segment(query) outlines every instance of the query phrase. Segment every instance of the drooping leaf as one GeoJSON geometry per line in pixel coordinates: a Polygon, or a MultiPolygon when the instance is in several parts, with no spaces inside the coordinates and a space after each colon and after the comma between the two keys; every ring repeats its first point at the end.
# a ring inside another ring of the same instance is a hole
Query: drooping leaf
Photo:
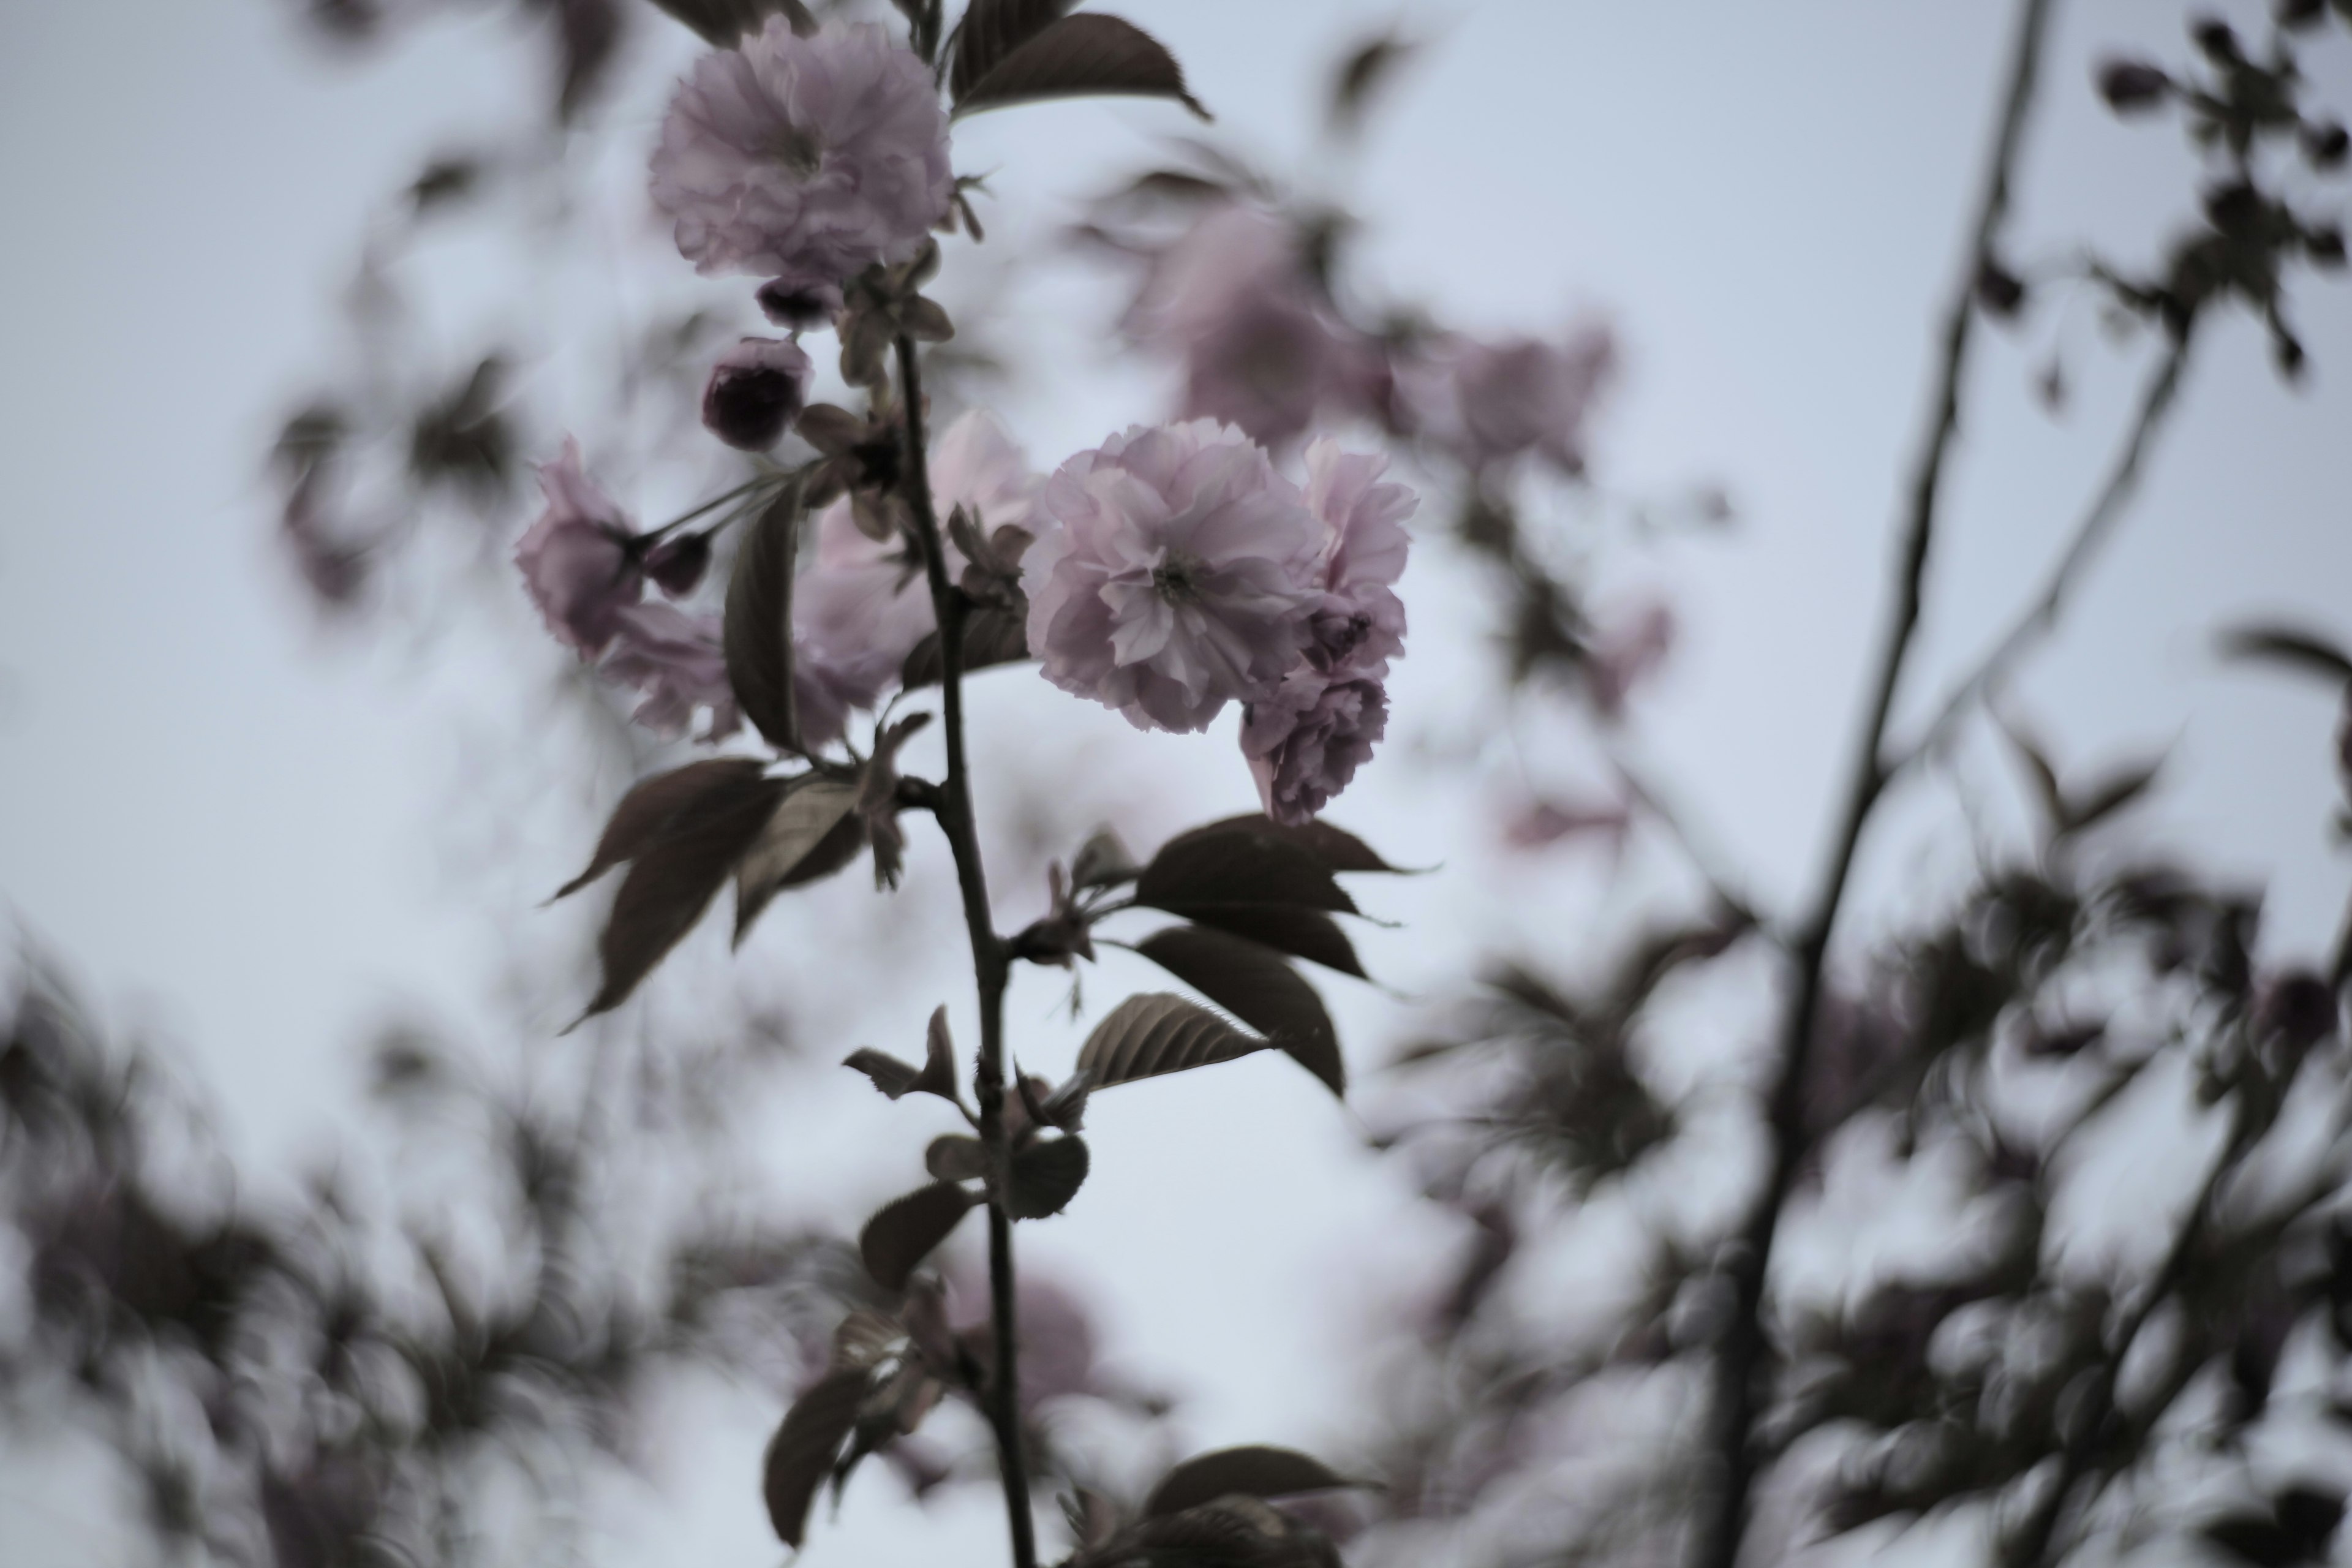
{"type": "Polygon", "coordinates": [[[1347,1487],[1353,1484],[1309,1456],[1282,1447],[1249,1446],[1209,1452],[1182,1462],[1168,1472],[1151,1490],[1142,1508],[1145,1518],[1162,1518],[1234,1494],[1266,1499],[1347,1487]]]}
{"type": "Polygon", "coordinates": [[[1072,10],[1076,0],[971,0],[950,39],[953,54],[948,82],[951,100],[961,102],[970,88],[1032,37],[1072,10]]]}
{"type": "Polygon", "coordinates": [[[859,797],[856,784],[817,775],[802,775],[778,803],[738,868],[734,942],[739,947],[752,922],[779,891],[828,876],[846,867],[866,841],[863,823],[852,814],[859,797]]]}
{"type": "Polygon", "coordinates": [[[1213,1014],[1181,997],[1162,993],[1139,994],[1125,1000],[1097,1025],[1081,1048],[1076,1068],[1095,1089],[1234,1059],[1266,1048],[1270,1042],[1246,1035],[1213,1014]]]}
{"type": "Polygon", "coordinates": [[[1137,950],[1253,1028],[1297,1060],[1336,1094],[1345,1097],[1345,1070],[1333,1024],[1315,990],[1274,952],[1252,941],[1201,926],[1178,926],[1153,934],[1137,944],[1137,950]]]}
{"type": "Polygon", "coordinates": [[[698,921],[720,888],[758,837],[786,783],[753,775],[732,774],[724,788],[703,791],[691,809],[674,814],[667,829],[635,857],[617,895],[600,941],[603,983],[582,1019],[616,1007],[698,921]]]}
{"type": "Polygon", "coordinates": [[[1007,1214],[1015,1220],[1044,1218],[1061,1213],[1083,1184],[1090,1166],[1087,1146],[1077,1137],[1066,1135],[1037,1142],[1013,1153],[1004,1206],[1007,1214]]]}
{"type": "Polygon", "coordinates": [[[688,26],[716,48],[732,48],[748,34],[758,31],[771,15],[784,15],[796,36],[807,37],[816,31],[816,22],[801,0],[652,0],[658,8],[688,26]]]}
{"type": "Polygon", "coordinates": [[[722,644],[729,682],[743,712],[772,744],[782,750],[799,750],[793,705],[791,637],[793,582],[803,498],[799,483],[788,483],[749,525],[736,557],[725,603],[722,644]]]}
{"type": "Polygon", "coordinates": [[[1237,818],[1193,829],[1165,843],[1139,876],[1134,892],[1137,902],[1179,914],[1192,905],[1241,903],[1297,907],[1334,912],[1357,912],[1351,898],[1335,882],[1332,869],[1317,852],[1252,818],[1237,818]]]}
{"type": "Polygon", "coordinates": [[[1360,979],[1366,975],[1345,932],[1330,916],[1318,910],[1294,906],[1254,903],[1187,903],[1169,910],[1202,926],[1213,928],[1360,979]]]}
{"type": "Polygon", "coordinates": [[[794,1402],[768,1444],[763,1461],[763,1492],[772,1527],[781,1541],[796,1550],[803,1544],[810,1504],[853,1427],[871,1377],[865,1368],[850,1367],[830,1373],[794,1402]]]}
{"type": "Polygon", "coordinates": [[[715,800],[730,799],[761,773],[762,764],[754,759],[719,758],[698,762],[641,780],[622,797],[602,835],[587,867],[553,896],[560,900],[585,887],[614,867],[637,857],[677,816],[693,811],[707,794],[715,800]]]}
{"type": "Polygon", "coordinates": [[[903,1290],[913,1269],[951,1233],[976,1199],[961,1187],[951,1183],[935,1182],[891,1202],[875,1214],[859,1233],[860,1254],[870,1275],[887,1290],[903,1290]]]}
{"type": "Polygon", "coordinates": [[[1165,47],[1135,26],[1108,15],[1083,14],[1060,16],[1034,33],[955,97],[957,115],[1022,103],[1072,96],[1122,95],[1156,96],[1176,100],[1203,121],[1213,118],[1187,91],[1180,66],[1165,47]]]}
{"type": "Polygon", "coordinates": [[[2311,633],[2277,626],[2250,626],[2225,631],[2219,640],[2223,658],[2276,663],[2338,683],[2352,682],[2352,659],[2327,639],[2311,633]]]}
{"type": "Polygon", "coordinates": [[[887,1053],[869,1047],[862,1047],[845,1059],[843,1065],[864,1073],[887,1098],[895,1100],[918,1089],[922,1076],[920,1069],[887,1053]]]}
{"type": "Polygon", "coordinates": [[[933,1140],[926,1148],[925,1162],[927,1171],[939,1182],[961,1182],[982,1179],[987,1175],[989,1165],[986,1146],[978,1139],[965,1134],[944,1134],[933,1140]]]}

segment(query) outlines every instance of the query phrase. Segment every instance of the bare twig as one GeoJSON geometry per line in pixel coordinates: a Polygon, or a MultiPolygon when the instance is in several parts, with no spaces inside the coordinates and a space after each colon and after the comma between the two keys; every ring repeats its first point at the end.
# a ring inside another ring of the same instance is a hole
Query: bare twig
{"type": "Polygon", "coordinates": [[[1866,726],[1857,751],[1843,816],[1817,907],[1800,929],[1794,952],[1798,983],[1777,1043],[1769,1105],[1771,1167],[1726,1262],[1733,1294],[1731,1315],[1717,1353],[1710,1446],[1719,1481],[1699,1524],[1695,1559],[1700,1568],[1736,1568],[1758,1465],[1752,1433],[1765,1355],[1764,1292],[1779,1219],[1804,1153],[1803,1086],[1825,986],[1827,952],[1863,832],[1888,781],[1880,761],[1889,713],[1916,628],[1943,468],[1958,428],[1962,379],[1974,323],[1973,284],[2008,210],[2011,179],[2053,5],[2050,0],[2023,0],[2004,108],[1979,212],[1944,328],[1938,393],[1910,489],[1897,580],[1899,602],[1881,655],[1866,726]]]}
{"type": "MultiPolygon", "coordinates": [[[[981,1134],[1000,1173],[1009,1163],[1010,1147],[1003,1110],[1006,1085],[1003,1010],[1010,964],[1004,943],[994,931],[971,804],[962,712],[963,637],[970,601],[948,577],[942,541],[929,484],[918,352],[913,340],[901,334],[896,342],[906,447],[904,486],[921,548],[940,642],[946,774],[929,804],[953,853],[972,951],[982,1028],[976,1089],[981,1134]]],[[[989,1203],[988,1224],[994,1367],[983,1394],[998,1447],[1014,1568],[1036,1568],[1034,1531],[1022,1433],[1016,1338],[1015,1280],[1010,1219],[999,1194],[989,1203]]]]}

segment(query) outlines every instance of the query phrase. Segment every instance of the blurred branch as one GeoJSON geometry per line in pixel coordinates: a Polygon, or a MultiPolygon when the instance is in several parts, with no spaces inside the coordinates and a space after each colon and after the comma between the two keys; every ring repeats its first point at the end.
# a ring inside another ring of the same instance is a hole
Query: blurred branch
{"type": "Polygon", "coordinates": [[[1952,690],[1917,740],[1882,762],[1880,770],[1889,777],[1902,773],[1925,754],[1947,744],[1964,716],[1997,690],[2024,657],[2056,630],[2062,611],[2094,558],[2110,536],[2138,484],[2147,452],[2174,405],[2193,338],[2194,319],[2171,343],[2143,390],[2136,416],[2109,477],[2077,525],[2073,538],[2040,593],[1967,677],[1952,690]]]}
{"type": "Polygon", "coordinates": [[[2052,9],[2051,0],[2024,0],[1998,135],[1979,213],[1945,324],[1937,405],[1913,479],[1898,581],[1898,605],[1886,639],[1838,838],[1817,909],[1801,929],[1796,950],[1798,982],[1777,1047],[1769,1107],[1772,1166],[1727,1261],[1733,1289],[1732,1314],[1717,1355],[1711,1446],[1720,1481],[1700,1521],[1694,1561],[1702,1568],[1736,1568],[1758,1463],[1751,1439],[1765,1350],[1763,1297],[1778,1222],[1804,1152],[1803,1083],[1824,995],[1827,952],[1864,829],[1889,779],[1880,758],[1892,704],[1916,629],[1942,474],[1958,424],[1960,388],[1975,318],[1974,284],[2009,207],[2011,179],[2052,9]]]}

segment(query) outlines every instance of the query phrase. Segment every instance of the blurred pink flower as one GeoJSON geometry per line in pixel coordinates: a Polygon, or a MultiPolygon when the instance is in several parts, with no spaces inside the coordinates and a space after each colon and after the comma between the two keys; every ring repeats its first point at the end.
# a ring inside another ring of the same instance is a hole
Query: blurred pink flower
{"type": "Polygon", "coordinates": [[[1138,727],[1197,731],[1230,700],[1268,700],[1302,655],[1326,543],[1325,531],[1297,488],[1275,471],[1265,451],[1237,429],[1202,420],[1171,426],[1136,427],[1065,463],[1039,493],[1036,543],[1029,549],[1023,576],[1030,605],[1028,643],[1053,683],[1118,710],[1138,727]]]}
{"type": "Polygon", "coordinates": [[[1504,824],[1505,842],[1517,848],[1536,848],[1566,839],[1597,837],[1608,843],[1613,854],[1622,852],[1632,827],[1631,809],[1623,803],[1615,801],[1584,804],[1537,800],[1528,803],[1504,824]]]}
{"type": "Polygon", "coordinates": [[[1418,498],[1404,485],[1381,479],[1388,462],[1382,456],[1345,452],[1327,437],[1310,444],[1306,455],[1307,504],[1328,531],[1320,584],[1324,596],[1312,612],[1308,659],[1325,673],[1385,675],[1387,659],[1401,654],[1406,626],[1405,607],[1392,588],[1405,567],[1411,540],[1402,523],[1417,509],[1418,498]]]}
{"type": "Polygon", "coordinates": [[[1333,318],[1302,264],[1297,236],[1290,225],[1263,209],[1235,203],[1215,208],[1159,257],[1128,321],[1138,342],[1182,360],[1187,376],[1181,415],[1234,424],[1270,447],[1283,447],[1305,432],[1321,408],[1333,405],[1362,409],[1374,402],[1384,364],[1377,350],[1333,318]]]}
{"type": "Polygon", "coordinates": [[[538,468],[546,509],[518,543],[515,558],[530,595],[555,637],[588,658],[601,653],[620,629],[619,614],[642,597],[642,577],[624,544],[632,531],[618,506],[584,475],[577,443],[567,437],[559,458],[538,468]]]}
{"type": "Polygon", "coordinates": [[[795,342],[747,336],[718,360],[710,374],[702,401],[702,421],[721,440],[739,448],[758,451],[772,447],[803,407],[815,373],[810,359],[795,342]]]}
{"type": "Polygon", "coordinates": [[[599,668],[605,678],[639,689],[646,696],[632,716],[635,721],[667,738],[683,734],[696,709],[708,708],[712,715],[704,738],[716,738],[733,731],[740,719],[726,671],[718,616],[690,614],[666,604],[637,604],[615,612],[616,632],[613,651],[599,668]]]}
{"type": "Polygon", "coordinates": [[[1256,782],[1265,814],[1280,823],[1303,826],[1346,787],[1384,733],[1388,712],[1384,687],[1376,676],[1333,679],[1310,667],[1294,672],[1271,699],[1250,704],[1241,735],[1241,747],[1256,782]]]}
{"type": "Polygon", "coordinates": [[[1584,668],[1585,682],[1601,715],[1612,719],[1621,716],[1630,694],[1662,665],[1673,646],[1676,625],[1671,609],[1661,601],[1643,604],[1634,614],[1608,626],[1592,641],[1584,668]]]}
{"type": "Polygon", "coordinates": [[[1400,396],[1411,423],[1438,447],[1475,470],[1536,452],[1564,473],[1580,473],[1583,468],[1585,426],[1593,403],[1617,365],[1615,342],[1605,327],[1591,324],[1556,344],[1522,337],[1488,342],[1459,336],[1442,337],[1399,371],[1400,396]]]}
{"type": "Polygon", "coordinates": [[[705,275],[748,272],[791,278],[796,289],[845,279],[876,261],[907,261],[948,211],[952,193],[947,121],[928,68],[877,24],[857,24],[796,37],[783,16],[772,15],[763,29],[734,49],[709,54],[697,62],[671,104],[652,163],[652,200],[674,220],[677,247],[705,275]]]}

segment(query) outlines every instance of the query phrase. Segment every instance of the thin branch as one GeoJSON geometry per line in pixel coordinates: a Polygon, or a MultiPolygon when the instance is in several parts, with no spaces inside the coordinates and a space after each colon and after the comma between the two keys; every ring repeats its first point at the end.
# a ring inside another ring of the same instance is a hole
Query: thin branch
{"type": "Polygon", "coordinates": [[[1943,468],[1958,426],[1961,384],[1974,323],[1973,286],[1980,263],[1990,252],[2009,206],[2011,178],[2046,36],[2053,0],[2023,0],[2006,97],[1983,195],[1944,328],[1939,384],[1934,413],[1911,482],[1898,576],[1898,603],[1884,647],[1862,742],[1856,751],[1844,813],[1817,907],[1798,931],[1796,988],[1776,1046],[1769,1109],[1771,1155],[1768,1176],[1726,1262],[1733,1294],[1731,1317],[1717,1352],[1710,1449],[1720,1480],[1699,1524],[1695,1559],[1699,1568],[1735,1568],[1745,1532],[1758,1464],[1752,1436],[1765,1354],[1764,1293],[1778,1223],[1804,1152],[1803,1085],[1825,988],[1826,956],[1863,833],[1888,780],[1879,763],[1889,713],[1916,629],[1943,468]]]}
{"type": "MultiPolygon", "coordinates": [[[[1004,1115],[1005,1069],[1003,1010],[1010,964],[1004,944],[994,931],[971,804],[962,710],[963,642],[969,600],[949,576],[928,476],[922,393],[916,344],[902,334],[896,342],[906,442],[904,491],[915,521],[940,636],[946,773],[930,804],[955,860],[973,957],[982,1030],[976,1086],[981,1135],[1000,1174],[1010,1163],[1010,1144],[1004,1115]]],[[[1000,1198],[992,1198],[987,1214],[994,1357],[992,1376],[983,1394],[996,1440],[1015,1568],[1036,1568],[1036,1553],[1019,1399],[1014,1269],[1010,1219],[1000,1198]]]]}
{"type": "Polygon", "coordinates": [[[2026,655],[2056,630],[2063,610],[2119,521],[2138,484],[2147,452],[2175,404],[2194,334],[2194,320],[2171,344],[2143,389],[2136,416],[2109,476],[2077,524],[2074,536],[2040,593],[1965,679],[1954,688],[1916,742],[1883,761],[1881,769],[1890,776],[1902,773],[1926,754],[1948,743],[1962,718],[1995,693],[2026,655]]]}

